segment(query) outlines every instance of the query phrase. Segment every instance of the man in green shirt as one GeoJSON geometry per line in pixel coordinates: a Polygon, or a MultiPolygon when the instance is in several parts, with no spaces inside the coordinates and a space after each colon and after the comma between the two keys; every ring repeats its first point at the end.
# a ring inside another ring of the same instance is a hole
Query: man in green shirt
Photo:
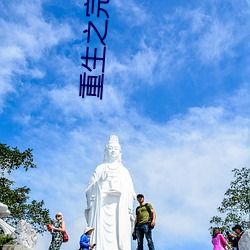
{"type": "Polygon", "coordinates": [[[133,235],[136,235],[138,244],[138,250],[143,250],[143,242],[144,236],[145,234],[148,244],[148,246],[149,250],[155,250],[154,245],[152,238],[152,229],[154,228],[156,220],[156,214],[151,204],[149,203],[145,203],[144,201],[144,197],[142,194],[138,194],[137,197],[137,201],[138,201],[140,205],[136,208],[136,214],[134,230],[133,235]]]}

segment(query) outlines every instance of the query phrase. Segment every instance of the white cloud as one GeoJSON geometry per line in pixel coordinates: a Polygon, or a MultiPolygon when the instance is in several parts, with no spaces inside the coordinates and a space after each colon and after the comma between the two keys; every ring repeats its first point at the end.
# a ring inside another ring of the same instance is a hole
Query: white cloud
{"type": "MultiPolygon", "coordinates": [[[[28,75],[34,78],[42,78],[44,74],[43,70],[39,68],[37,61],[39,59],[44,55],[45,50],[57,45],[59,41],[67,39],[71,36],[71,32],[69,26],[65,24],[58,24],[51,20],[49,21],[45,20],[42,14],[41,4],[37,1],[31,4],[24,1],[17,3],[11,3],[3,6],[3,13],[12,13],[6,18],[0,18],[1,29],[1,33],[0,37],[1,41],[0,50],[1,59],[0,66],[1,69],[0,74],[1,87],[0,91],[0,95],[4,97],[4,94],[15,90],[20,83],[20,79],[13,81],[13,78],[17,73],[19,76],[24,75],[28,75]],[[30,64],[29,60],[33,60],[32,64],[30,64]]],[[[2,103],[0,107],[4,107],[2,103]]]]}
{"type": "Polygon", "coordinates": [[[201,8],[200,8],[187,12],[186,15],[189,19],[190,17],[190,26],[192,33],[200,32],[204,27],[211,19],[211,17],[210,16],[205,14],[201,8]]]}
{"type": "Polygon", "coordinates": [[[133,54],[127,55],[121,58],[117,58],[114,53],[111,52],[107,61],[107,67],[106,74],[108,79],[111,83],[119,88],[121,92],[127,95],[144,85],[154,85],[158,84],[157,80],[160,78],[156,73],[160,70],[157,68],[162,68],[162,60],[160,63],[161,57],[160,52],[156,50],[152,47],[146,45],[142,37],[138,50],[133,54]]]}
{"type": "Polygon", "coordinates": [[[131,77],[132,78],[136,79],[138,78],[140,80],[147,79],[147,83],[152,84],[153,84],[155,80],[154,77],[154,70],[157,66],[159,56],[158,53],[151,48],[147,47],[144,43],[142,43],[140,51],[136,53],[133,57],[127,64],[129,68],[129,73],[131,77]]]}
{"type": "Polygon", "coordinates": [[[176,69],[189,67],[191,61],[198,59],[204,64],[213,65],[227,58],[234,57],[236,52],[235,51],[245,35],[247,35],[240,31],[239,24],[236,19],[231,18],[227,18],[220,13],[211,4],[211,8],[215,11],[210,11],[201,4],[200,7],[192,8],[177,8],[175,12],[157,19],[156,29],[152,24],[153,33],[156,37],[149,36],[152,45],[160,50],[158,54],[160,58],[166,58],[169,63],[164,68],[176,71],[176,69]]]}
{"type": "Polygon", "coordinates": [[[205,63],[209,63],[215,60],[215,61],[219,61],[223,58],[228,56],[232,56],[233,52],[233,48],[235,45],[237,40],[235,38],[233,34],[234,34],[234,30],[231,24],[223,24],[218,21],[213,21],[208,29],[200,38],[197,43],[199,53],[201,56],[201,60],[205,63]]]}
{"type": "MultiPolygon", "coordinates": [[[[171,15],[160,15],[156,18],[149,18],[145,24],[140,27],[144,31],[140,33],[137,43],[133,43],[134,48],[126,50],[121,56],[119,52],[116,59],[114,53],[108,58],[107,65],[107,76],[113,75],[124,82],[124,85],[132,87],[128,89],[136,89],[133,82],[137,80],[138,84],[165,84],[173,79],[183,71],[186,72],[191,66],[193,62],[209,65],[213,65],[227,58],[234,57],[236,47],[242,39],[242,35],[236,31],[236,24],[231,20],[220,18],[215,13],[211,13],[200,7],[188,10],[180,8],[171,15]]],[[[124,39],[129,42],[128,37],[119,37],[120,40],[124,39]]],[[[196,69],[191,69],[192,73],[196,69]]]]}
{"type": "Polygon", "coordinates": [[[145,12],[145,11],[143,8],[143,4],[141,3],[140,5],[136,3],[132,0],[127,0],[125,4],[122,0],[115,0],[113,4],[114,4],[117,9],[118,13],[119,13],[119,17],[122,17],[123,21],[129,23],[130,26],[138,26],[142,25],[146,21],[149,16],[149,14],[145,12]]]}
{"type": "Polygon", "coordinates": [[[51,104],[57,109],[57,108],[69,117],[74,117],[78,118],[79,117],[94,120],[98,120],[98,116],[102,114],[102,117],[108,119],[112,117],[112,114],[117,114],[115,113],[121,114],[125,112],[123,107],[124,103],[124,99],[121,93],[115,88],[105,83],[103,90],[103,100],[101,100],[97,97],[91,97],[87,96],[85,91],[85,98],[79,97],[79,86],[69,85],[63,88],[59,89],[54,89],[49,92],[48,95],[51,100],[51,104]]]}

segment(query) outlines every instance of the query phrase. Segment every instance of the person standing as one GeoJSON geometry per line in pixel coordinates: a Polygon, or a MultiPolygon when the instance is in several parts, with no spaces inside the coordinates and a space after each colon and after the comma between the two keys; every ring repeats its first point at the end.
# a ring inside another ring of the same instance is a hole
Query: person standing
{"type": "Polygon", "coordinates": [[[136,235],[137,239],[138,246],[137,250],[143,250],[143,245],[144,235],[145,235],[148,245],[149,250],[155,250],[153,241],[152,236],[152,230],[155,225],[156,221],[156,214],[154,210],[152,205],[149,203],[145,203],[143,194],[138,194],[137,197],[137,201],[139,202],[139,206],[136,209],[136,216],[134,224],[134,228],[133,235],[136,235]]]}
{"type": "Polygon", "coordinates": [[[95,229],[91,227],[86,227],[84,231],[84,232],[80,238],[80,249],[78,250],[87,250],[92,249],[94,248],[96,244],[94,243],[95,244],[90,244],[90,236],[92,232],[95,229]]]}
{"type": "Polygon", "coordinates": [[[226,240],[223,235],[224,234],[221,234],[220,228],[216,227],[214,229],[213,227],[212,243],[214,247],[213,246],[213,250],[223,250],[227,249],[225,247],[226,245],[229,249],[233,249],[232,248],[228,242],[226,240]]]}
{"type": "Polygon", "coordinates": [[[240,239],[244,232],[241,226],[239,225],[235,225],[232,229],[236,234],[237,235],[231,234],[232,237],[233,235],[235,245],[237,250],[239,250],[239,248],[238,243],[240,239]]]}
{"type": "Polygon", "coordinates": [[[56,222],[54,226],[52,225],[50,229],[51,235],[52,233],[52,238],[51,243],[49,249],[50,250],[60,250],[61,244],[62,246],[63,238],[63,234],[62,234],[66,229],[65,222],[62,220],[63,216],[61,212],[57,212],[55,216],[56,220],[56,222]]]}

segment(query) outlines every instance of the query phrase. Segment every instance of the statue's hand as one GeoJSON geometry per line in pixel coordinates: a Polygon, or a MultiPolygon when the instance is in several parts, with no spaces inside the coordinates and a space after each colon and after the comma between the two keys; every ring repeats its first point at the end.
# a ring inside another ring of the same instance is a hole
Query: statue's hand
{"type": "Polygon", "coordinates": [[[103,171],[101,178],[102,181],[105,181],[107,179],[108,175],[106,171],[103,171]]]}
{"type": "Polygon", "coordinates": [[[93,203],[95,199],[95,195],[93,195],[90,197],[91,198],[87,200],[87,209],[90,209],[93,205],[93,203]]]}
{"type": "Polygon", "coordinates": [[[130,221],[133,222],[135,221],[135,218],[134,218],[132,213],[130,213],[130,221]]]}
{"type": "Polygon", "coordinates": [[[90,209],[91,208],[93,203],[91,199],[87,204],[87,209],[90,209]]]}

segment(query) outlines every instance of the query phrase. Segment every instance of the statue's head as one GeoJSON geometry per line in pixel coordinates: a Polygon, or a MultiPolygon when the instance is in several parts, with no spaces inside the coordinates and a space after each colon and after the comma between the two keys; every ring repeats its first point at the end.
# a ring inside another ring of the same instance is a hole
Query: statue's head
{"type": "Polygon", "coordinates": [[[104,153],[104,162],[113,162],[117,160],[119,161],[117,162],[121,162],[121,153],[122,155],[121,145],[120,145],[118,136],[114,135],[111,135],[109,139],[109,141],[105,148],[104,153]]]}
{"type": "Polygon", "coordinates": [[[10,215],[10,211],[8,210],[8,206],[0,202],[0,218],[4,218],[9,216],[10,215]]]}

